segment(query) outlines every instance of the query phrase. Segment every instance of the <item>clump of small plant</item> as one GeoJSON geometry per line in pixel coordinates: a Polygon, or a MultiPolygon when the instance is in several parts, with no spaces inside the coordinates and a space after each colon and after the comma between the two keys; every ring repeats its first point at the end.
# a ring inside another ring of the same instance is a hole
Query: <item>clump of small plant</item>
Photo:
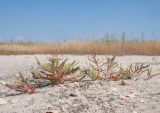
{"type": "Polygon", "coordinates": [[[115,61],[115,57],[114,56],[110,58],[108,58],[101,60],[96,57],[96,55],[94,55],[90,58],[89,59],[89,67],[86,71],[85,69],[85,74],[90,78],[92,79],[90,80],[105,79],[113,80],[115,81],[120,80],[131,79],[131,78],[139,75],[143,73],[148,71],[148,69],[149,65],[139,64],[129,64],[131,65],[126,68],[122,68],[121,65],[120,67],[117,61],[115,61]]]}
{"type": "Polygon", "coordinates": [[[85,73],[90,79],[91,77],[91,80],[103,79],[107,79],[108,75],[113,72],[118,65],[119,64],[115,61],[115,57],[110,58],[106,58],[106,60],[102,59],[103,60],[98,59],[96,55],[94,55],[90,58],[88,58],[89,62],[89,68],[85,70],[85,71],[84,75],[85,73]]]}
{"type": "Polygon", "coordinates": [[[36,86],[34,86],[28,82],[28,79],[24,77],[21,73],[19,73],[16,75],[17,83],[18,81],[17,85],[10,84],[4,83],[6,82],[1,81],[1,83],[11,89],[21,92],[30,94],[35,93],[36,88],[34,87],[36,86]]]}
{"type": "Polygon", "coordinates": [[[75,81],[79,81],[81,78],[80,74],[81,72],[79,66],[76,65],[79,64],[75,61],[74,61],[71,63],[67,63],[68,59],[63,60],[58,57],[52,57],[48,59],[48,63],[47,64],[43,64],[37,59],[39,58],[36,58],[38,67],[36,68],[32,68],[31,72],[33,76],[34,79],[45,80],[49,81],[54,84],[63,83],[66,81],[75,82],[75,81]]]}
{"type": "Polygon", "coordinates": [[[143,73],[148,71],[148,67],[151,65],[137,64],[133,64],[135,65],[131,64],[126,68],[119,67],[121,68],[114,74],[116,74],[115,78],[118,80],[121,80],[130,79],[134,77],[142,74],[143,73]]]}

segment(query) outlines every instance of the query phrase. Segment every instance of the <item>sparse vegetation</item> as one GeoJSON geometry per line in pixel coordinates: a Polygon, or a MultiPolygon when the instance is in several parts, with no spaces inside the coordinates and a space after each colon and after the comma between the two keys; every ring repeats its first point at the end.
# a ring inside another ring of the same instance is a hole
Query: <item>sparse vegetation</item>
{"type": "MultiPolygon", "coordinates": [[[[32,76],[33,82],[37,80],[41,81],[41,83],[46,82],[46,81],[51,83],[49,84],[62,84],[66,82],[66,81],[71,82],[78,82],[85,78],[86,77],[91,79],[89,80],[110,80],[115,81],[122,80],[131,79],[136,76],[138,76],[145,72],[146,72],[147,76],[148,77],[145,78],[150,79],[154,76],[159,75],[159,73],[152,75],[150,65],[140,64],[131,64],[127,67],[125,68],[123,67],[117,62],[115,57],[107,57],[104,59],[98,59],[96,55],[91,56],[93,57],[88,58],[88,68],[84,69],[82,69],[78,66],[78,62],[74,61],[70,63],[69,63],[68,59],[62,60],[61,58],[57,57],[53,57],[49,58],[47,63],[45,64],[41,63],[36,57],[37,62],[37,66],[31,69],[32,76]]],[[[29,83],[28,79],[24,77],[23,77],[21,73],[20,72],[16,78],[18,80],[18,84],[16,85],[5,84],[5,86],[9,87],[11,89],[22,92],[31,94],[35,92],[36,84],[37,83],[29,83]]]]}
{"type": "Polygon", "coordinates": [[[106,60],[101,60],[96,57],[96,55],[95,55],[90,58],[89,59],[90,63],[88,64],[90,65],[89,69],[85,71],[85,74],[93,80],[102,79],[108,79],[116,81],[119,80],[131,79],[133,77],[140,75],[145,72],[147,72],[149,69],[149,65],[139,64],[134,64],[136,65],[131,64],[126,68],[124,68],[118,64],[119,63],[115,61],[115,57],[109,58],[104,59],[106,60]]]}
{"type": "Polygon", "coordinates": [[[115,57],[110,58],[106,58],[106,60],[101,60],[96,57],[96,55],[94,55],[90,58],[88,58],[89,62],[89,66],[87,70],[85,70],[85,74],[90,78],[93,80],[102,79],[107,79],[108,75],[114,71],[114,67],[115,69],[118,65],[116,61],[115,63],[115,57]]]}
{"type": "Polygon", "coordinates": [[[81,76],[78,74],[80,74],[80,70],[79,66],[76,65],[79,64],[75,61],[74,61],[71,63],[67,63],[68,59],[66,59],[62,61],[60,58],[56,57],[53,57],[48,60],[49,61],[46,65],[39,62],[38,58],[36,58],[38,66],[37,68],[32,68],[31,73],[33,74],[33,78],[35,79],[39,79],[48,80],[52,83],[54,84],[61,83],[65,83],[63,82],[68,81],[72,82],[77,81],[81,79],[81,76]]]}
{"type": "Polygon", "coordinates": [[[134,64],[129,64],[131,65],[126,68],[124,68],[120,67],[120,68],[116,74],[116,78],[117,80],[126,79],[131,79],[131,78],[142,74],[143,73],[148,71],[150,69],[148,67],[151,65],[138,64],[132,65],[134,64]]]}
{"type": "Polygon", "coordinates": [[[7,87],[16,91],[17,91],[30,94],[35,93],[36,88],[35,87],[35,86],[29,83],[27,78],[26,78],[20,73],[19,72],[16,76],[17,84],[16,85],[10,84],[4,83],[6,82],[1,81],[1,83],[7,87]]]}

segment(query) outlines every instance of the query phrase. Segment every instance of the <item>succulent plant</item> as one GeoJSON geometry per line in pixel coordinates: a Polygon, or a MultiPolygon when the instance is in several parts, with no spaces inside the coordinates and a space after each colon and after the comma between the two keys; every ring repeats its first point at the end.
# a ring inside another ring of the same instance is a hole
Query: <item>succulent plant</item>
{"type": "Polygon", "coordinates": [[[140,75],[145,72],[147,72],[148,68],[150,65],[138,64],[132,65],[134,64],[130,64],[127,68],[124,68],[120,67],[119,71],[117,73],[117,79],[131,79],[133,77],[140,75]]]}
{"type": "Polygon", "coordinates": [[[10,84],[4,83],[6,82],[1,81],[1,83],[11,89],[15,89],[13,90],[17,91],[30,94],[35,93],[36,88],[34,87],[36,86],[32,85],[29,83],[27,78],[23,77],[23,75],[19,72],[16,76],[16,78],[18,82],[16,85],[10,84]]]}
{"type": "Polygon", "coordinates": [[[110,56],[108,59],[108,56],[105,60],[101,60],[96,57],[96,55],[94,55],[90,58],[89,59],[89,63],[90,61],[88,69],[85,72],[85,74],[90,78],[92,79],[90,80],[105,79],[114,80],[114,81],[127,79],[131,79],[131,78],[142,74],[142,73],[147,71],[149,66],[151,65],[138,64],[134,64],[136,65],[130,64],[127,68],[123,68],[120,66],[119,68],[119,65],[117,61],[115,61],[115,56],[114,56],[110,58],[110,56]]]}
{"type": "Polygon", "coordinates": [[[90,58],[88,58],[89,62],[89,66],[87,70],[86,69],[85,73],[90,79],[91,77],[91,80],[103,79],[107,79],[107,78],[110,72],[111,73],[118,65],[119,64],[115,61],[115,57],[110,58],[106,58],[106,60],[103,59],[103,60],[98,59],[96,55],[94,55],[90,58]]]}
{"type": "Polygon", "coordinates": [[[68,59],[63,60],[57,57],[52,57],[48,59],[48,63],[47,64],[43,64],[37,59],[39,58],[36,58],[38,67],[38,69],[36,68],[32,68],[31,72],[33,76],[33,78],[38,79],[48,80],[52,83],[54,84],[61,83],[65,83],[63,82],[68,81],[72,82],[77,81],[81,79],[80,69],[78,65],[78,62],[74,61],[71,63],[67,63],[68,59]]]}

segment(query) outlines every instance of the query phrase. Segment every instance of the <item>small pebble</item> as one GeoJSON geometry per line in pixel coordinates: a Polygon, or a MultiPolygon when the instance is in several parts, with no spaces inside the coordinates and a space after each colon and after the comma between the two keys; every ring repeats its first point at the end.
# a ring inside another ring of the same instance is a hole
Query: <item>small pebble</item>
{"type": "Polygon", "coordinates": [[[125,97],[127,96],[121,95],[118,97],[122,100],[127,100],[129,98],[125,97]]]}
{"type": "Polygon", "coordinates": [[[141,103],[144,103],[144,100],[140,100],[141,103]]]}
{"type": "Polygon", "coordinates": [[[129,85],[127,81],[126,80],[122,80],[120,84],[121,85],[129,85]]]}
{"type": "Polygon", "coordinates": [[[130,95],[127,95],[127,97],[135,98],[136,96],[132,94],[128,94],[130,95]]]}

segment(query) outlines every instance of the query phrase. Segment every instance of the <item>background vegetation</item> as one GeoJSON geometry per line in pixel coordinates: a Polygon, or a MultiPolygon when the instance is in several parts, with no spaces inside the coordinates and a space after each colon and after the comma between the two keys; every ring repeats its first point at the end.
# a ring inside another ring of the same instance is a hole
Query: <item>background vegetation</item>
{"type": "Polygon", "coordinates": [[[23,41],[15,41],[1,42],[0,45],[0,54],[2,55],[21,54],[81,54],[79,55],[88,54],[93,54],[112,55],[160,55],[160,41],[158,40],[144,40],[143,35],[142,36],[142,37],[137,39],[133,38],[127,38],[123,32],[121,38],[117,38],[112,34],[110,35],[108,34],[101,39],[98,40],[94,39],[96,40],[78,41],[72,41],[57,43],[45,43],[41,42],[23,41]]]}

